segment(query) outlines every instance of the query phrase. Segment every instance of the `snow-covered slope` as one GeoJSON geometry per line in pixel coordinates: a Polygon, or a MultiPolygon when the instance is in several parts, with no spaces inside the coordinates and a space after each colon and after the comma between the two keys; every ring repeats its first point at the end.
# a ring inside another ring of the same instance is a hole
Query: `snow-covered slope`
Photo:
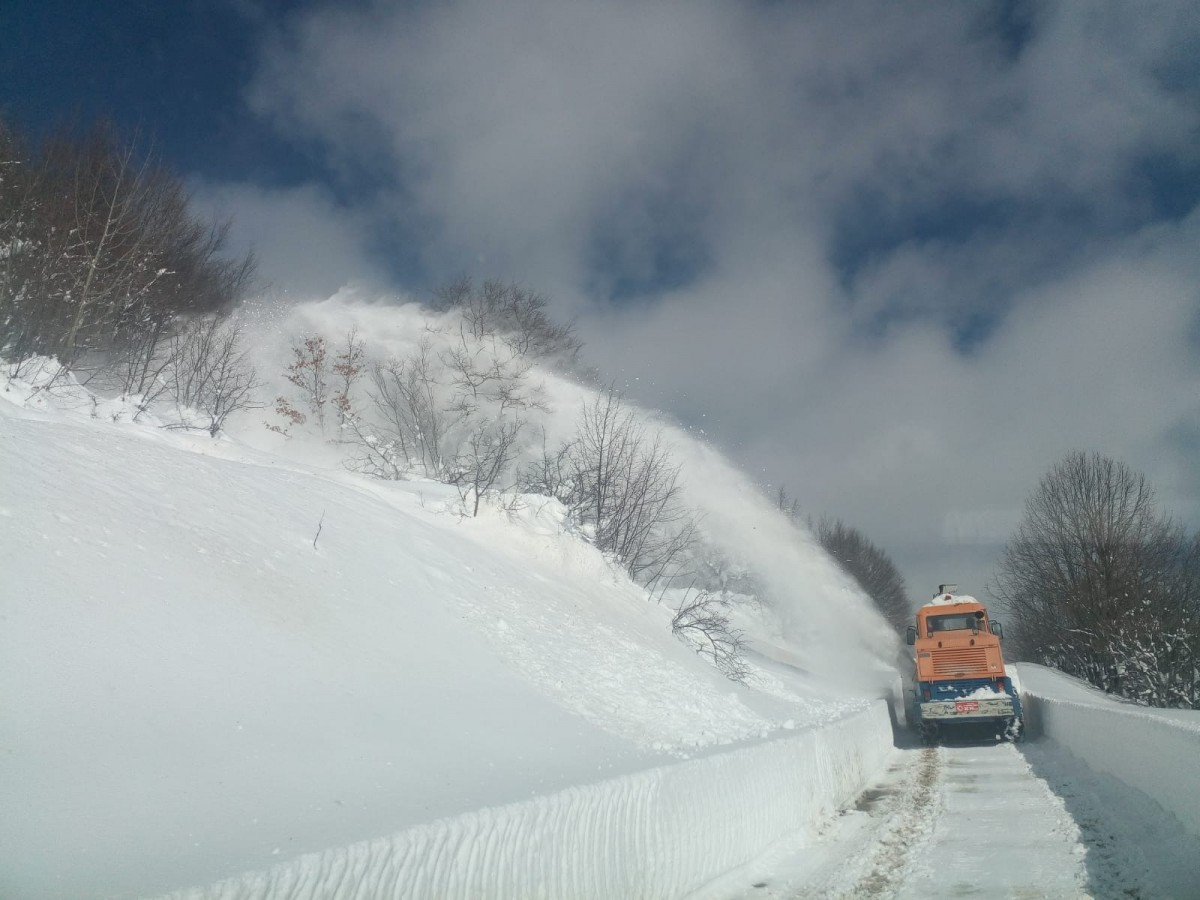
{"type": "MultiPolygon", "coordinates": [[[[775,646],[806,671],[875,692],[887,684],[898,640],[860,588],[822,550],[805,527],[781,514],[760,487],[703,439],[654,413],[629,407],[652,432],[660,432],[671,459],[682,467],[682,498],[696,514],[704,543],[719,555],[728,572],[749,575],[764,614],[741,621],[762,647],[775,646]]],[[[296,395],[284,376],[299,336],[323,335],[333,349],[353,329],[371,360],[412,355],[423,342],[434,356],[456,348],[462,331],[455,312],[434,315],[421,306],[374,299],[349,288],[326,300],[279,307],[253,307],[245,315],[259,374],[267,383],[263,396],[296,395]]],[[[595,399],[599,389],[560,375],[540,362],[534,362],[527,381],[541,389],[546,408],[526,410],[525,460],[576,435],[581,407],[595,399]]],[[[267,410],[231,419],[229,432],[240,441],[277,456],[340,468],[352,451],[313,432],[311,422],[285,439],[263,425],[280,421],[267,410]]],[[[361,387],[357,406],[366,409],[369,387],[361,387]]],[[[768,404],[771,398],[749,398],[746,402],[768,404]]]]}
{"type": "MultiPolygon", "coordinates": [[[[871,709],[871,688],[826,678],[839,651],[847,674],[876,667],[877,621],[823,555],[811,549],[716,454],[676,432],[694,472],[689,495],[713,511],[708,523],[744,568],[760,559],[787,615],[743,618],[761,637],[761,646],[805,666],[754,670],[748,688],[728,681],[670,633],[670,610],[651,599],[571,528],[557,502],[529,497],[516,510],[463,517],[455,493],[433,482],[378,482],[347,473],[338,463],[338,447],[312,437],[283,441],[250,416],[231,428],[234,439],[213,440],[121,421],[122,406],[69,402],[82,395],[67,380],[54,393],[11,381],[0,387],[0,572],[0,689],[4,697],[0,728],[0,897],[136,896],[202,884],[298,856],[711,753],[721,745],[781,736],[871,709]]],[[[842,792],[866,774],[836,753],[828,757],[850,780],[822,779],[842,792]]],[[[560,380],[561,396],[580,390],[560,380]]]]}
{"type": "MultiPolygon", "coordinates": [[[[171,892],[193,898],[430,896],[682,896],[753,860],[772,845],[810,840],[889,758],[887,710],[875,699],[894,640],[834,564],[712,449],[664,423],[709,549],[735,588],[756,594],[736,614],[752,641],[748,684],[734,685],[670,633],[671,610],[597,552],[556,501],[532,495],[468,518],[455,491],[432,481],[372,481],[344,470],[345,447],[318,433],[268,431],[261,411],[243,415],[220,440],[161,429],[125,401],[104,401],[63,378],[49,391],[19,380],[0,382],[0,892],[4,898],[135,897],[171,892]]],[[[1046,734],[1156,800],[1194,833],[1195,780],[1186,777],[1199,732],[1193,714],[1158,714],[1110,701],[1052,673],[1026,667],[1025,695],[1046,734]]],[[[299,308],[256,332],[256,355],[265,375],[285,356],[290,336],[344,317],[389,353],[423,327],[417,312],[338,301],[299,308]]],[[[550,404],[540,423],[550,439],[567,434],[587,389],[543,372],[550,404]]]]}

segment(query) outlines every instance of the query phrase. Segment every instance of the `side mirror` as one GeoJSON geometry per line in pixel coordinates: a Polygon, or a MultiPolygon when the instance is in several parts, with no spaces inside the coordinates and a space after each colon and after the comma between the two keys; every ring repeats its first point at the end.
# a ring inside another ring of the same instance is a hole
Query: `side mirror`
{"type": "Polygon", "coordinates": [[[991,630],[999,639],[1003,640],[1003,629],[1001,623],[994,620],[991,624],[991,630]]]}
{"type": "Polygon", "coordinates": [[[907,627],[906,638],[907,645],[911,646],[915,645],[917,634],[917,630],[915,625],[910,625],[907,627]]]}

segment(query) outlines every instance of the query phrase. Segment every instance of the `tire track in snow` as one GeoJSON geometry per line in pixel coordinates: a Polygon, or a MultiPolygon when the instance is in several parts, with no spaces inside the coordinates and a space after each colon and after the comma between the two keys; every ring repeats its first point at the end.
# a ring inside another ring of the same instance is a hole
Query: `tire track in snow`
{"type": "Polygon", "coordinates": [[[892,896],[911,870],[910,857],[925,845],[941,812],[946,758],[941,748],[910,748],[896,751],[887,770],[856,798],[855,803],[828,820],[819,832],[788,847],[780,847],[759,862],[757,871],[767,877],[749,878],[740,885],[701,896],[745,900],[798,900],[859,898],[866,900],[892,896]]]}
{"type": "Polygon", "coordinates": [[[910,858],[910,867],[894,894],[900,900],[950,900],[969,896],[1004,898],[1040,898],[1044,900],[1076,900],[1093,895],[1084,864],[1087,849],[1081,839],[1080,828],[1047,783],[1032,772],[1025,758],[1013,744],[961,743],[942,746],[946,770],[941,784],[942,804],[928,840],[910,858]]]}
{"type": "Polygon", "coordinates": [[[1200,898],[1200,841],[1151,798],[1108,775],[1097,773],[1052,741],[1021,745],[961,742],[927,749],[897,749],[887,772],[814,836],[798,836],[791,846],[770,852],[744,873],[741,883],[704,896],[743,900],[883,900],[955,900],[966,897],[1054,900],[1143,900],[1200,898]]]}
{"type": "MultiPolygon", "coordinates": [[[[914,852],[928,837],[937,818],[941,794],[939,790],[944,770],[944,758],[940,748],[928,747],[921,750],[911,776],[885,809],[878,810],[885,822],[877,833],[875,846],[866,858],[855,881],[849,886],[832,886],[816,892],[811,896],[826,897],[878,898],[891,896],[906,876],[909,860],[914,852]]],[[[868,791],[859,799],[859,808],[868,807],[874,802],[873,791],[868,791]]]]}

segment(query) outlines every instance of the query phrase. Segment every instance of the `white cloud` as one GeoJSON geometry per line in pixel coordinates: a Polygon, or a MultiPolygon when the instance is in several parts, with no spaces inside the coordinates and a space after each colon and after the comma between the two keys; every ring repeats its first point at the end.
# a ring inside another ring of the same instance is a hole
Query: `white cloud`
{"type": "Polygon", "coordinates": [[[307,226],[297,269],[331,276],[365,261],[357,250],[370,221],[400,230],[434,280],[466,270],[524,281],[580,315],[590,357],[645,398],[704,428],[766,481],[786,483],[810,509],[839,514],[900,557],[915,594],[946,578],[978,592],[994,552],[1040,474],[1065,451],[1082,446],[1121,456],[1159,482],[1169,506],[1200,526],[1199,464],[1171,436],[1198,423],[1196,222],[1156,228],[1148,219],[1154,205],[1135,177],[1143,159],[1200,167],[1200,115],[1193,57],[1200,25],[1189,3],[1028,4],[1031,28],[1019,42],[995,25],[996,5],[908,3],[747,4],[461,0],[453,3],[330,7],[293,19],[267,46],[251,102],[282,129],[324,146],[335,169],[380,182],[370,207],[346,211],[302,192],[302,221],[329,216],[330,234],[307,226]],[[994,321],[966,354],[957,350],[953,330],[974,315],[994,321]]]}

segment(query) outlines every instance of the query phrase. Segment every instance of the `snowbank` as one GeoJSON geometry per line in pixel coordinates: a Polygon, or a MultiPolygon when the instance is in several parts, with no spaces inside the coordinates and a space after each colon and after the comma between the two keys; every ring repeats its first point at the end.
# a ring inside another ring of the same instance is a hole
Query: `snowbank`
{"type": "Polygon", "coordinates": [[[1187,832],[1200,838],[1200,715],[1200,711],[1152,709],[1116,699],[1078,680],[1041,666],[1023,662],[1020,666],[1022,694],[1029,736],[1045,735],[1071,751],[1096,771],[1106,773],[1146,794],[1176,816],[1187,832]]]}
{"type": "Polygon", "coordinates": [[[677,898],[694,892],[731,869],[749,863],[778,840],[810,829],[858,793],[891,753],[891,733],[885,705],[881,702],[828,726],[805,730],[788,737],[502,806],[445,819],[379,839],[303,856],[265,871],[167,895],[174,900],[236,900],[461,897],[563,898],[606,897],[677,898]]]}

